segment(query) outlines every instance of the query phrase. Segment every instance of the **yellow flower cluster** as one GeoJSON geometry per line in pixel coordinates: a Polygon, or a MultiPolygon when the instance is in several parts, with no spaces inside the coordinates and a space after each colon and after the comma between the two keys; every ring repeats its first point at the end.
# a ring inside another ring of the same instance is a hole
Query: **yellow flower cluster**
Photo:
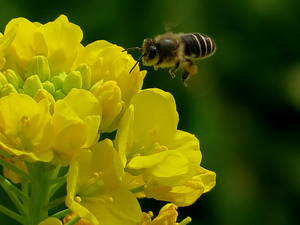
{"type": "MultiPolygon", "coordinates": [[[[44,24],[30,22],[24,18],[17,18],[10,21],[0,36],[0,157],[5,166],[7,163],[20,169],[12,171],[6,168],[4,175],[16,183],[24,181],[15,171],[20,170],[29,174],[38,163],[68,167],[65,204],[76,215],[94,225],[132,225],[187,224],[190,218],[176,224],[177,213],[175,204],[179,206],[187,206],[192,204],[204,193],[212,189],[215,184],[215,173],[200,166],[201,154],[198,140],[194,135],[177,129],[179,119],[174,98],[170,93],[155,88],[141,90],[146,71],[140,71],[137,66],[129,75],[130,70],[136,61],[121,48],[106,41],[96,41],[86,46],[81,44],[83,34],[79,26],[69,22],[66,16],[62,15],[52,22],[44,24]],[[144,197],[175,203],[164,206],[156,219],[151,220],[151,214],[143,214],[137,199],[144,197]],[[101,134],[116,131],[115,140],[101,138],[101,134]]],[[[60,220],[50,217],[39,224],[63,224],[60,220]]]]}

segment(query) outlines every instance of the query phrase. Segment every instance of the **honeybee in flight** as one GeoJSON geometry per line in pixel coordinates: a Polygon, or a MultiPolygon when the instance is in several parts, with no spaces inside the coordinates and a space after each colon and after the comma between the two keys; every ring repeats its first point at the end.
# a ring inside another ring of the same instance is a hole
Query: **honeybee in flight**
{"type": "Polygon", "coordinates": [[[202,59],[213,55],[216,49],[216,45],[213,39],[203,34],[197,33],[164,33],[166,34],[159,35],[154,38],[150,38],[144,39],[143,43],[141,48],[137,47],[129,48],[124,51],[135,49],[141,51],[141,55],[134,66],[130,71],[130,73],[141,60],[145,66],[153,66],[154,69],[161,68],[170,68],[169,71],[172,77],[175,77],[175,73],[179,68],[183,69],[182,77],[181,78],[184,84],[186,85],[186,82],[189,77],[196,74],[198,70],[197,64],[194,64],[194,60],[202,59]]]}

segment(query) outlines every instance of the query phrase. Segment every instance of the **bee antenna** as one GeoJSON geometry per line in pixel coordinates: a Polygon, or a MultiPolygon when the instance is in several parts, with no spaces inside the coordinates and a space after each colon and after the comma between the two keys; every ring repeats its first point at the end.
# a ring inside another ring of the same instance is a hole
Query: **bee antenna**
{"type": "Polygon", "coordinates": [[[141,55],[138,59],[134,65],[131,69],[129,73],[130,74],[137,65],[140,61],[141,62],[143,56],[147,55],[144,53],[145,54],[141,54],[141,55]]]}
{"type": "Polygon", "coordinates": [[[127,51],[126,52],[133,50],[136,50],[141,51],[141,48],[139,47],[130,47],[132,48],[128,48],[121,51],[123,52],[127,51]]]}

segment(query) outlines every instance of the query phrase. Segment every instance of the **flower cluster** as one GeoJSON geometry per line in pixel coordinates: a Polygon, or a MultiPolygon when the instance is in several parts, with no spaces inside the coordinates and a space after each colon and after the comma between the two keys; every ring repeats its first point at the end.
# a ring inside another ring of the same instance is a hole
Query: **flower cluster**
{"type": "Polygon", "coordinates": [[[146,72],[137,67],[129,73],[136,61],[118,46],[102,40],[83,46],[81,42],[83,35],[79,26],[69,22],[66,16],[62,15],[52,22],[44,24],[30,22],[24,18],[13,19],[7,25],[3,34],[0,33],[0,163],[4,169],[0,178],[0,184],[16,207],[17,213],[5,207],[0,200],[0,211],[24,225],[84,224],[89,225],[137,225],[188,224],[190,217],[177,224],[177,206],[187,206],[192,204],[204,193],[212,189],[215,184],[215,173],[200,166],[201,154],[198,140],[194,135],[177,129],[179,119],[174,98],[170,93],[155,88],[141,89],[146,72]],[[150,198],[170,202],[162,208],[158,216],[152,220],[152,213],[143,213],[137,198],[150,198]],[[49,211],[54,210],[59,206],[66,206],[65,210],[49,215],[49,211]]]}

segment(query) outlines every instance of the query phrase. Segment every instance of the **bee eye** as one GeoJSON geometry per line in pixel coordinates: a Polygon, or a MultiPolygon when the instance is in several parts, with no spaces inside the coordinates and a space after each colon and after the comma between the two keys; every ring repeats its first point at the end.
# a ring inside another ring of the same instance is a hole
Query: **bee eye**
{"type": "Polygon", "coordinates": [[[151,46],[149,50],[149,52],[148,59],[152,59],[156,57],[157,53],[157,49],[155,47],[151,46]]]}

